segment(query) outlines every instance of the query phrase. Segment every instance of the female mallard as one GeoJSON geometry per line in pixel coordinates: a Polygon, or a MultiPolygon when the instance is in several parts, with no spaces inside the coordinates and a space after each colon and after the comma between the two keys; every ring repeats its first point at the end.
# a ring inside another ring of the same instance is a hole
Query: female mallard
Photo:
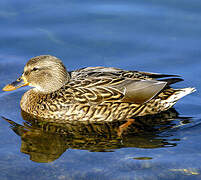
{"type": "Polygon", "coordinates": [[[103,121],[126,120],[132,117],[158,113],[167,110],[175,104],[177,100],[188,94],[194,92],[195,88],[174,89],[169,87],[168,85],[183,80],[179,78],[173,78],[158,80],[156,78],[173,77],[176,75],[168,75],[135,71],[128,71],[116,68],[96,67],[90,67],[77,70],[68,73],[62,62],[58,58],[48,55],[41,55],[33,58],[29,60],[24,69],[24,72],[21,77],[14,82],[4,87],[3,91],[9,91],[14,90],[20,87],[28,85],[34,88],[26,92],[23,96],[20,104],[23,111],[38,117],[53,119],[58,122],[73,121],[103,121]]]}

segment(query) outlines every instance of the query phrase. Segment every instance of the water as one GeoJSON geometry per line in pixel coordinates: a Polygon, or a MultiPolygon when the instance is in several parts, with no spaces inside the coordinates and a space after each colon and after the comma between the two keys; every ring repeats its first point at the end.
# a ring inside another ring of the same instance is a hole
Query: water
{"type": "MultiPolygon", "coordinates": [[[[89,66],[110,66],[144,71],[179,74],[186,80],[177,84],[173,87],[196,87],[198,91],[186,97],[178,102],[175,107],[179,114],[163,125],[156,123],[157,127],[164,128],[157,131],[148,130],[138,126],[140,133],[126,136],[121,140],[115,137],[100,136],[93,134],[83,135],[82,130],[78,132],[75,126],[70,137],[61,137],[41,130],[41,124],[29,124],[23,127],[25,122],[21,115],[19,104],[20,98],[27,89],[21,89],[17,91],[0,93],[0,115],[6,118],[0,118],[0,179],[61,179],[183,179],[201,179],[201,154],[200,150],[201,108],[199,91],[201,87],[200,79],[201,55],[201,23],[201,2],[197,0],[186,1],[160,0],[147,1],[141,0],[132,1],[128,0],[122,1],[113,0],[101,1],[67,1],[61,0],[57,2],[52,0],[46,1],[37,1],[29,2],[24,0],[16,1],[1,0],[0,5],[0,88],[15,79],[22,73],[24,65],[30,57],[45,54],[54,55],[62,59],[68,70],[89,66]],[[32,126],[31,131],[27,126],[32,126]]],[[[104,127],[97,127],[104,131],[104,127]]]]}

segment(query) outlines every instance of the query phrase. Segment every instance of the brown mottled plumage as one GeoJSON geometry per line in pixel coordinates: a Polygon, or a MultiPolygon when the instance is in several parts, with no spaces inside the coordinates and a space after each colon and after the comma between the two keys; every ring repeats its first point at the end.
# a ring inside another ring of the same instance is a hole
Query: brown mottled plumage
{"type": "Polygon", "coordinates": [[[171,75],[167,75],[135,71],[128,71],[116,68],[96,67],[90,67],[81,69],[68,73],[65,68],[62,62],[57,58],[49,55],[38,56],[29,60],[25,67],[21,78],[5,87],[4,91],[12,90],[25,85],[29,85],[35,88],[26,92],[21,99],[21,107],[23,111],[39,117],[55,119],[54,121],[62,122],[69,121],[87,121],[91,122],[96,121],[105,121],[124,120],[136,116],[142,116],[150,114],[155,114],[167,110],[175,104],[177,100],[188,94],[194,92],[195,88],[174,89],[169,87],[169,85],[182,80],[171,75]],[[168,79],[156,80],[158,78],[164,78],[166,77],[174,77],[168,79]]]}

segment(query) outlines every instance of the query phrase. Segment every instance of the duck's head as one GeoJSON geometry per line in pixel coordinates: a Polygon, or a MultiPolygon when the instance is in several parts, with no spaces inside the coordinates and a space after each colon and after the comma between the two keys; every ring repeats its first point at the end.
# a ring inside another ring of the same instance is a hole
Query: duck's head
{"type": "Polygon", "coordinates": [[[70,78],[68,73],[66,69],[61,60],[53,56],[47,55],[42,55],[30,59],[24,68],[24,72],[23,72],[22,76],[12,83],[7,85],[2,89],[5,91],[11,91],[16,89],[20,87],[30,85],[28,86],[34,87],[34,90],[39,92],[42,93],[50,93],[55,91],[59,89],[65,84],[68,82],[70,78]]]}

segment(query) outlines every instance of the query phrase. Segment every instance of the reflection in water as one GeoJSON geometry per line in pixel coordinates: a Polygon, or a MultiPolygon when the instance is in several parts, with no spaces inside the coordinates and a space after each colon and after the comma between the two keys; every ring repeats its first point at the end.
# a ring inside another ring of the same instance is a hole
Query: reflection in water
{"type": "Polygon", "coordinates": [[[64,123],[66,124],[48,122],[48,119],[37,119],[22,111],[22,116],[25,121],[23,125],[18,124],[11,120],[4,118],[7,122],[9,122],[13,131],[21,137],[21,152],[25,153],[30,155],[30,160],[37,162],[51,162],[59,158],[68,148],[75,149],[80,149],[98,152],[106,152],[125,147],[148,148],[154,148],[169,147],[176,146],[176,142],[172,143],[163,138],[158,135],[162,131],[170,129],[175,125],[173,120],[178,119],[178,113],[173,109],[169,109],[171,110],[152,116],[138,117],[135,122],[126,129],[123,134],[121,138],[117,136],[118,127],[125,122],[123,122],[95,123],[86,124],[76,122],[72,124],[64,123]]]}

